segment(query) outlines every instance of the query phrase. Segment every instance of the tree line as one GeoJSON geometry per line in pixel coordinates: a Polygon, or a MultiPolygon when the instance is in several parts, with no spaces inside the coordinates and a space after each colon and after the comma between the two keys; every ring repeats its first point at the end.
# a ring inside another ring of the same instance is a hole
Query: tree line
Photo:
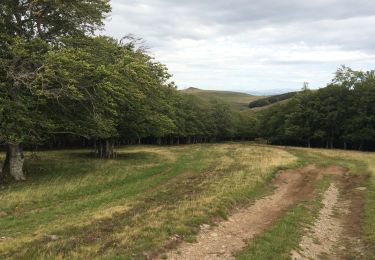
{"type": "Polygon", "coordinates": [[[234,137],[238,133],[244,133],[247,122],[246,117],[234,114],[227,105],[215,100],[204,102],[195,97],[179,93],[170,78],[167,68],[151,56],[134,37],[128,36],[119,41],[107,36],[94,36],[94,32],[100,29],[111,8],[108,0],[67,1],[21,0],[23,1],[5,0],[0,2],[0,144],[6,145],[6,157],[0,168],[0,180],[12,179],[25,180],[23,168],[24,161],[23,148],[44,145],[54,146],[68,142],[95,146],[95,156],[109,158],[116,156],[114,147],[121,142],[137,142],[144,141],[164,144],[205,142],[234,137]]]}
{"type": "Polygon", "coordinates": [[[347,67],[343,66],[338,69],[332,82],[325,87],[318,90],[310,90],[306,83],[301,92],[300,92],[286,103],[280,103],[262,111],[258,115],[258,130],[259,137],[266,139],[272,144],[301,145],[309,147],[313,146],[318,147],[364,150],[371,150],[375,149],[375,71],[355,71],[347,67]]]}
{"type": "Polygon", "coordinates": [[[136,38],[128,36],[118,40],[105,36],[94,36],[94,32],[100,29],[111,8],[108,0],[64,1],[25,0],[21,1],[5,0],[0,2],[0,143],[6,147],[6,157],[0,168],[0,183],[10,179],[25,180],[23,147],[31,148],[39,146],[60,147],[74,145],[94,147],[93,155],[103,158],[117,157],[115,147],[121,144],[129,143],[181,144],[227,140],[251,140],[261,138],[272,144],[288,144],[366,149],[374,148],[374,123],[375,107],[374,72],[357,72],[345,67],[339,69],[333,82],[325,88],[315,91],[310,90],[306,87],[287,102],[256,112],[250,110],[238,112],[231,110],[229,105],[214,99],[208,102],[190,94],[183,94],[177,90],[165,65],[155,60],[136,38]]]}

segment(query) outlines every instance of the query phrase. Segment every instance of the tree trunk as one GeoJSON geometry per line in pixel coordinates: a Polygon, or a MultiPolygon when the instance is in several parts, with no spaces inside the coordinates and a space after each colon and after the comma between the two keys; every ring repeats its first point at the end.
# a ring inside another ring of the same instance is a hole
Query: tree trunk
{"type": "Polygon", "coordinates": [[[114,148],[114,142],[109,140],[105,140],[104,143],[104,150],[103,154],[104,158],[113,158],[115,157],[114,148]]]}
{"type": "Polygon", "coordinates": [[[309,148],[311,148],[311,142],[309,137],[307,140],[308,149],[309,148]]]}
{"type": "Polygon", "coordinates": [[[359,150],[362,151],[363,149],[363,140],[360,140],[359,150]]]}
{"type": "Polygon", "coordinates": [[[2,181],[6,180],[9,177],[17,181],[19,181],[26,180],[23,169],[24,162],[24,158],[23,151],[20,145],[18,144],[8,144],[8,148],[5,161],[4,162],[2,169],[1,176],[2,181]]]}
{"type": "Polygon", "coordinates": [[[98,155],[97,145],[97,141],[95,139],[94,144],[94,156],[97,157],[98,155]]]}
{"type": "Polygon", "coordinates": [[[9,178],[9,154],[7,151],[6,156],[6,157],[4,161],[0,166],[0,184],[5,183],[6,183],[9,178]]]}
{"type": "Polygon", "coordinates": [[[98,155],[101,159],[103,156],[103,146],[101,141],[99,141],[99,150],[98,155]]]}
{"type": "Polygon", "coordinates": [[[101,140],[97,141],[95,146],[96,148],[95,155],[99,158],[114,158],[116,157],[115,148],[115,142],[111,140],[107,140],[103,141],[104,140],[101,140]]]}
{"type": "Polygon", "coordinates": [[[111,152],[111,148],[110,143],[107,139],[105,142],[104,150],[104,154],[105,158],[110,158],[112,153],[111,152]]]}

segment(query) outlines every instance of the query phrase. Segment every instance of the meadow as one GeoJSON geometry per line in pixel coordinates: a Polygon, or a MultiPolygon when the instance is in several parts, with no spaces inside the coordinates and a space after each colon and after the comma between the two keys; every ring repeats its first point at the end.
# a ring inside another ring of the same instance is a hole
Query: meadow
{"type": "Polygon", "coordinates": [[[206,90],[191,87],[180,91],[183,94],[187,94],[195,96],[204,101],[209,102],[212,100],[219,100],[224,103],[229,105],[234,111],[239,111],[248,110],[249,103],[261,99],[265,97],[252,95],[245,93],[228,91],[206,90]]]}
{"type": "MultiPolygon", "coordinates": [[[[250,205],[257,198],[273,191],[269,184],[278,170],[299,167],[306,164],[337,165],[348,167],[355,174],[369,175],[364,195],[363,238],[370,245],[375,243],[375,153],[369,153],[334,150],[308,149],[258,145],[249,143],[225,143],[221,144],[203,144],[179,146],[131,146],[121,148],[119,158],[108,160],[91,158],[89,150],[80,149],[74,150],[46,151],[26,154],[27,181],[4,186],[0,192],[0,258],[35,259],[60,258],[77,259],[87,258],[124,259],[144,259],[163,254],[182,240],[193,242],[202,224],[212,224],[228,217],[234,208],[250,205]]],[[[265,259],[275,245],[280,245],[277,250],[272,250],[273,257],[282,255],[288,257],[287,252],[296,247],[302,224],[311,221],[311,215],[304,203],[294,206],[268,230],[249,243],[248,247],[238,254],[238,258],[247,259],[255,258],[261,254],[265,259]],[[291,234],[287,243],[282,242],[287,234],[291,234]]],[[[325,179],[317,184],[323,192],[329,180],[325,179]]],[[[319,195],[314,203],[318,206],[319,195]]],[[[370,256],[374,249],[369,246],[370,256]]]]}

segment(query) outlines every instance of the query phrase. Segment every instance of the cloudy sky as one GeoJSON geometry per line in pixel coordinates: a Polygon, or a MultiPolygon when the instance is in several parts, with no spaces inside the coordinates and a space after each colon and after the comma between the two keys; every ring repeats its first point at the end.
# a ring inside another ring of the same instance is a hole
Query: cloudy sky
{"type": "Polygon", "coordinates": [[[375,69],[375,5],[373,0],[237,0],[112,0],[112,14],[106,24],[105,33],[118,38],[130,33],[144,39],[151,52],[158,60],[167,65],[177,85],[181,88],[192,86],[207,89],[235,90],[249,92],[260,91],[301,89],[303,81],[308,81],[312,88],[323,87],[330,81],[335,70],[342,64],[358,69],[375,69]]]}

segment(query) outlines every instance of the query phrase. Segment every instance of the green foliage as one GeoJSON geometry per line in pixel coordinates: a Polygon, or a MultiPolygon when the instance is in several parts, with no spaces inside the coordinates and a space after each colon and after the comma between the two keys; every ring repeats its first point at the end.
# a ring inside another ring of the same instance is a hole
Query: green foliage
{"type": "MultiPolygon", "coordinates": [[[[254,137],[253,117],[247,117],[231,110],[229,103],[215,98],[200,99],[178,92],[165,66],[153,59],[137,40],[129,36],[119,42],[109,37],[91,37],[92,33],[103,25],[103,20],[110,10],[109,0],[62,1],[36,0],[32,1],[8,1],[0,2],[0,42],[1,46],[0,69],[0,123],[0,142],[25,145],[46,143],[56,138],[70,138],[76,136],[93,140],[129,140],[147,138],[169,139],[182,138],[184,142],[197,142],[235,138],[254,137]]],[[[242,102],[254,97],[237,93],[225,93],[231,96],[230,102],[242,102]]],[[[217,93],[221,98],[223,93],[217,93]]]]}
{"type": "Polygon", "coordinates": [[[116,71],[112,64],[116,62],[117,56],[121,55],[121,49],[113,39],[103,37],[91,38],[79,38],[79,43],[70,39],[64,41],[65,47],[59,50],[49,52],[45,60],[44,68],[38,76],[37,81],[38,86],[45,86],[43,89],[44,94],[48,99],[43,108],[47,115],[55,124],[55,128],[52,132],[65,132],[72,133],[90,138],[106,138],[116,135],[116,121],[118,101],[123,99],[125,90],[122,86],[112,79],[115,75],[116,71]]]}
{"type": "MultiPolygon", "coordinates": [[[[48,112],[41,108],[54,109],[46,104],[49,92],[45,92],[46,85],[38,83],[37,79],[41,73],[48,70],[48,64],[51,60],[52,53],[57,52],[63,47],[62,37],[92,33],[101,26],[104,18],[110,10],[109,0],[61,1],[47,1],[43,0],[23,1],[3,0],[0,4],[0,45],[1,49],[0,56],[0,120],[1,124],[0,131],[0,142],[15,143],[39,142],[53,126],[51,119],[47,116],[48,112]]],[[[64,85],[54,91],[69,95],[79,96],[70,82],[58,82],[64,85]]],[[[85,64],[74,64],[82,69],[85,64]]],[[[56,62],[63,62],[62,58],[56,62]]],[[[57,99],[53,105],[59,101],[57,99]]]]}
{"type": "Polygon", "coordinates": [[[109,4],[109,0],[84,0],[80,1],[68,0],[61,1],[37,0],[25,0],[21,1],[7,0],[3,0],[0,4],[0,33],[10,37],[6,38],[10,40],[14,36],[18,36],[24,39],[42,38],[47,41],[56,41],[58,37],[62,36],[82,34],[87,32],[92,33],[103,25],[103,20],[111,9],[109,4]]]}
{"type": "Polygon", "coordinates": [[[375,86],[374,71],[364,72],[358,71],[354,71],[346,67],[342,67],[337,71],[336,76],[331,83],[326,87],[316,91],[312,91],[306,88],[291,99],[288,103],[276,105],[258,113],[260,123],[259,136],[269,139],[272,143],[323,146],[331,148],[336,147],[359,149],[374,149],[375,145],[375,86]]]}

